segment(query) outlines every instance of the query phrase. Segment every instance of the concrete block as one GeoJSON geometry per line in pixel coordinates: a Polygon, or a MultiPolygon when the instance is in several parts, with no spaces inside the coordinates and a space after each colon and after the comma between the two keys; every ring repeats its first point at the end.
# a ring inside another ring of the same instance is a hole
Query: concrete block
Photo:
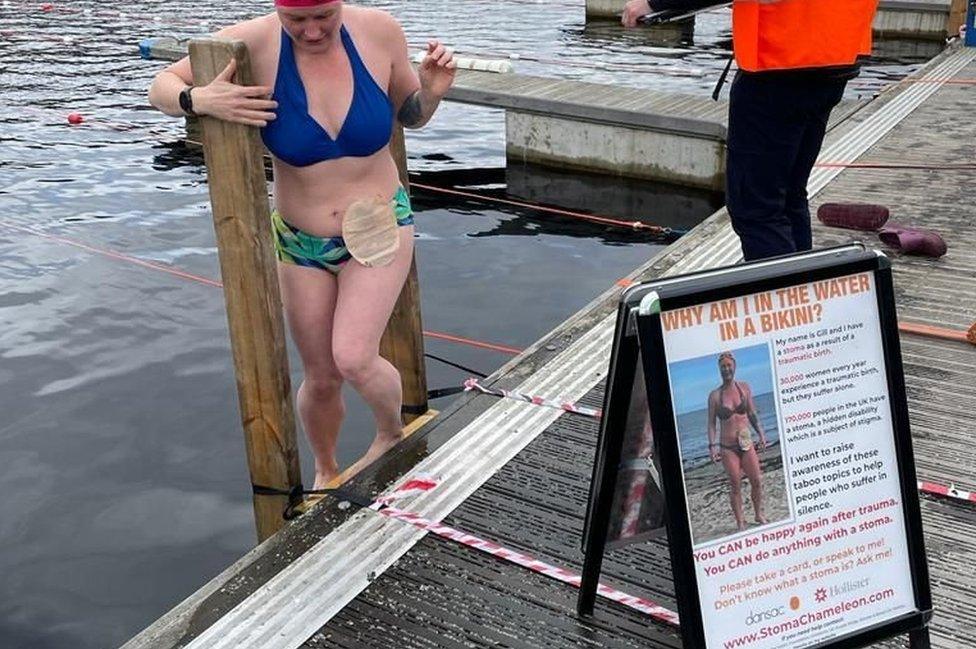
{"type": "Polygon", "coordinates": [[[890,37],[913,38],[929,40],[941,40],[946,37],[949,17],[948,5],[944,11],[912,9],[889,8],[881,7],[876,14],[873,26],[876,35],[882,37],[890,37]]]}
{"type": "Polygon", "coordinates": [[[677,133],[631,128],[626,126],[574,120],[509,110],[506,114],[506,151],[508,159],[521,163],[529,163],[637,178],[649,179],[719,191],[724,189],[724,141],[677,133]]]}

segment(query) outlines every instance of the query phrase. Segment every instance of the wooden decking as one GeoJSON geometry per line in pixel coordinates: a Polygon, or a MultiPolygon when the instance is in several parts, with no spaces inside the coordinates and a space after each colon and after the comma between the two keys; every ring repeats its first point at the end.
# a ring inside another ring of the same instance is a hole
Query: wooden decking
{"type": "MultiPolygon", "coordinates": [[[[347,486],[356,495],[327,498],[317,509],[256,550],[129,643],[125,649],[156,647],[366,648],[495,647],[681,647],[675,630],[613,603],[598,602],[595,617],[581,620],[575,613],[576,589],[358,506],[406,476],[429,472],[443,481],[436,489],[404,501],[401,506],[433,520],[578,572],[581,566],[579,542],[597,427],[594,419],[491,396],[469,394],[459,399],[436,420],[347,486]]],[[[939,260],[893,256],[900,318],[963,330],[976,318],[976,221],[969,190],[976,182],[976,170],[846,169],[820,167],[809,183],[813,204],[841,200],[885,203],[895,220],[940,229],[950,244],[949,254],[939,260]]],[[[906,83],[880,97],[829,134],[822,161],[972,162],[974,150],[971,122],[973,85],[939,83],[943,78],[976,78],[976,50],[950,49],[918,73],[927,83],[906,83]]],[[[976,346],[904,335],[902,341],[919,478],[976,491],[976,379],[976,346]]],[[[491,385],[600,405],[614,308],[620,289],[614,287],[491,377],[491,385]]],[[[932,625],[934,647],[949,649],[976,647],[973,553],[976,549],[976,505],[924,495],[922,508],[936,610],[932,625]]],[[[723,210],[633,274],[634,279],[670,275],[735,262],[740,252],[723,210]]],[[[659,540],[611,552],[603,570],[606,583],[674,608],[666,542],[659,540]]],[[[818,246],[859,239],[880,247],[873,235],[816,226],[818,246]]]]}

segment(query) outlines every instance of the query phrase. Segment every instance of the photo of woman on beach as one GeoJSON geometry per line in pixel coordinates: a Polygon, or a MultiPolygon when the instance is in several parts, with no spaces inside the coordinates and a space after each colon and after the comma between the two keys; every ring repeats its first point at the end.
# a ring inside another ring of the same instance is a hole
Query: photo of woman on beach
{"type": "Polygon", "coordinates": [[[778,431],[776,399],[768,345],[762,344],[733,350],[728,350],[670,364],[671,379],[694,542],[699,544],[789,517],[778,431]]]}
{"type": "Polygon", "coordinates": [[[756,445],[751,434],[750,427],[758,434],[758,450],[765,451],[767,444],[765,433],[758,418],[751,388],[747,382],[735,380],[736,362],[733,353],[726,351],[718,355],[718,366],[722,384],[711,392],[708,399],[708,435],[710,456],[713,461],[722,463],[730,480],[730,503],[738,530],[746,530],[741,491],[742,474],[747,477],[751,488],[751,498],[757,524],[764,524],[768,522],[763,512],[763,481],[756,445]]]}

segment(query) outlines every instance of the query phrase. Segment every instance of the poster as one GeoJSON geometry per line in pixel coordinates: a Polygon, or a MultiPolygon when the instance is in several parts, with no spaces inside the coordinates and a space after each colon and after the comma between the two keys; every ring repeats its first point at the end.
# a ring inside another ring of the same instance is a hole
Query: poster
{"type": "Polygon", "coordinates": [[[911,575],[874,275],[867,271],[660,313],[700,602],[707,648],[807,648],[916,610],[911,575]]]}

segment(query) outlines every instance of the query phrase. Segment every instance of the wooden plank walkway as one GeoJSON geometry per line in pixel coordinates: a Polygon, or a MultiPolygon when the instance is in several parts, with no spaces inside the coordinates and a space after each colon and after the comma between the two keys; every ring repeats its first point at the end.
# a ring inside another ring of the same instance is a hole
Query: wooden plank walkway
{"type": "MultiPolygon", "coordinates": [[[[575,589],[331,497],[312,513],[252,553],[126,645],[126,649],[185,647],[406,647],[681,647],[674,630],[618,605],[599,601],[593,619],[575,617],[575,589]]],[[[445,480],[441,486],[403,504],[429,518],[578,572],[581,560],[579,541],[597,427],[595,420],[512,401],[470,394],[458,399],[434,422],[348,486],[370,499],[406,473],[431,469],[445,480]]],[[[976,319],[976,226],[968,190],[976,181],[975,171],[878,170],[818,168],[811,180],[812,203],[841,200],[886,203],[896,220],[941,229],[951,248],[941,261],[893,255],[900,317],[960,329],[976,319]]],[[[970,121],[973,86],[907,83],[877,99],[830,134],[823,161],[971,162],[974,154],[970,121]]],[[[903,336],[902,342],[919,478],[976,491],[976,396],[972,374],[976,361],[974,345],[903,336]]],[[[614,307],[620,288],[613,288],[495,374],[491,384],[600,404],[614,307]]],[[[976,506],[924,496],[922,508],[936,610],[933,622],[933,646],[945,649],[976,647],[973,555],[976,550],[976,506]]],[[[738,247],[723,210],[633,274],[634,279],[671,275],[737,261],[738,247]]],[[[674,603],[666,543],[660,540],[611,552],[603,570],[605,582],[672,608],[674,603]]],[[[951,49],[918,73],[925,78],[976,78],[976,50],[951,49]]],[[[872,234],[816,227],[818,246],[859,239],[878,246],[872,234]]]]}

